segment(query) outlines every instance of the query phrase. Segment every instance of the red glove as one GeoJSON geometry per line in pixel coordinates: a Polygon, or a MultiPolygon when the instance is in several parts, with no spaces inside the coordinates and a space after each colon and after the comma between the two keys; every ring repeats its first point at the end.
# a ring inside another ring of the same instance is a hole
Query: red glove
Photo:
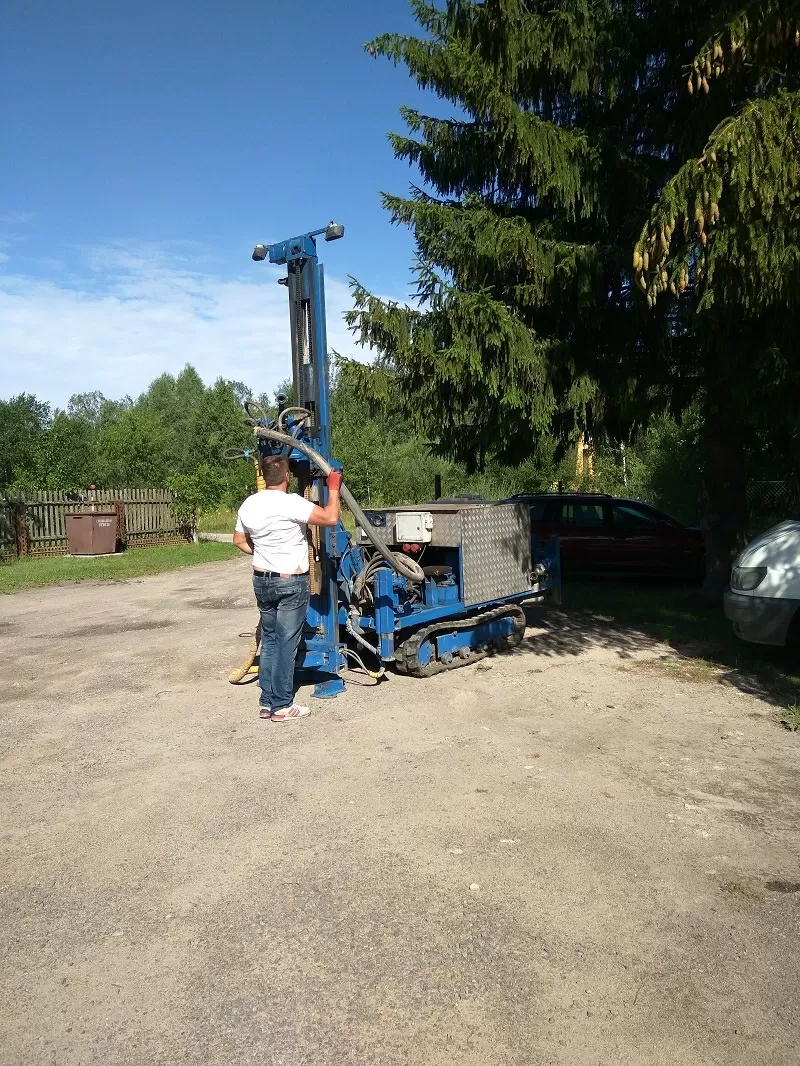
{"type": "Polygon", "coordinates": [[[329,490],[339,491],[342,483],[342,477],[341,473],[333,469],[327,476],[326,483],[329,490]]]}

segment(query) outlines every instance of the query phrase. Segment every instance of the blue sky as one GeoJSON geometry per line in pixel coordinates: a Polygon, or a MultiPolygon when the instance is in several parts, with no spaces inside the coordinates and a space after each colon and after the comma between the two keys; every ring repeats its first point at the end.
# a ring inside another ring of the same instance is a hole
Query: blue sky
{"type": "Polygon", "coordinates": [[[285,292],[267,266],[249,261],[253,243],[285,238],[335,219],[347,227],[344,241],[321,246],[328,281],[329,341],[340,350],[354,351],[340,316],[349,301],[346,277],[354,274],[373,291],[401,299],[409,293],[413,243],[407,230],[392,227],[380,204],[379,190],[404,193],[417,174],[393,156],[385,134],[402,128],[397,108],[404,102],[433,113],[448,114],[447,105],[419,92],[404,69],[365,55],[362,43],[382,31],[417,32],[406,0],[312,0],[292,4],[252,0],[223,5],[207,0],[144,0],[126,6],[103,0],[6,0],[0,58],[0,97],[3,101],[3,142],[0,169],[0,397],[28,390],[60,406],[74,393],[99,388],[108,395],[138,394],[156,374],[193,362],[207,381],[221,375],[246,381],[257,391],[272,388],[286,376],[289,363],[285,292]]]}

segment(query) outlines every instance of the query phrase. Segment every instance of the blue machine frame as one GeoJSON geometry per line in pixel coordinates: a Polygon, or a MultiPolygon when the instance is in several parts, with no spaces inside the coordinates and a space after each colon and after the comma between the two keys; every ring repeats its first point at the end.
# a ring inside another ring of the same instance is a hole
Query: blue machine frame
{"type": "MultiPolygon", "coordinates": [[[[299,436],[337,469],[331,455],[329,379],[323,266],[318,260],[315,238],[327,230],[307,232],[298,237],[268,246],[269,263],[289,266],[287,278],[290,295],[290,325],[292,334],[293,376],[296,404],[312,412],[314,420],[309,431],[301,421],[288,419],[287,428],[292,436],[299,436]]],[[[297,663],[299,670],[316,674],[315,697],[337,696],[345,686],[338,673],[347,664],[339,637],[338,589],[335,561],[338,557],[337,542],[344,530],[342,524],[334,529],[320,529],[319,564],[321,572],[320,590],[311,597],[306,624],[307,634],[301,644],[297,663]]],[[[314,483],[310,460],[299,451],[293,451],[289,457],[293,470],[304,473],[306,482],[314,483]]],[[[325,504],[327,491],[323,479],[317,478],[316,484],[321,503],[325,504]]],[[[262,439],[259,444],[262,455],[276,450],[262,439]]]]}
{"type": "MultiPolygon", "coordinates": [[[[340,522],[336,528],[319,529],[315,562],[317,573],[297,661],[298,671],[315,682],[314,695],[322,698],[338,695],[345,686],[339,674],[348,662],[341,631],[348,630],[363,647],[365,641],[383,664],[395,660],[396,640],[439,621],[455,620],[462,622],[482,611],[532,598],[534,589],[465,607],[461,593],[460,558],[454,568],[457,577],[447,583],[428,578],[411,597],[409,580],[387,567],[377,569],[372,578],[372,609],[362,612],[355,604],[354,581],[367,563],[363,554],[340,522]]],[[[311,415],[278,409],[281,431],[308,445],[335,469],[340,469],[331,454],[330,399],[323,268],[317,257],[316,237],[324,233],[328,241],[343,235],[343,227],[333,225],[267,246],[257,245],[252,258],[287,267],[287,275],[279,281],[289,289],[290,318],[295,405],[311,415]]],[[[475,617],[475,625],[438,633],[419,651],[421,666],[425,656],[439,656],[445,663],[464,649],[481,647],[513,634],[514,620],[508,616],[485,620],[475,617]]],[[[561,590],[558,543],[533,544],[533,561],[540,575],[538,591],[556,598],[561,590]]],[[[290,465],[310,498],[325,503],[327,495],[324,477],[303,452],[293,449],[289,454],[290,465]]],[[[258,446],[261,456],[281,451],[281,444],[259,437],[258,446]]],[[[275,424],[264,419],[259,423],[275,429],[275,424]]]]}

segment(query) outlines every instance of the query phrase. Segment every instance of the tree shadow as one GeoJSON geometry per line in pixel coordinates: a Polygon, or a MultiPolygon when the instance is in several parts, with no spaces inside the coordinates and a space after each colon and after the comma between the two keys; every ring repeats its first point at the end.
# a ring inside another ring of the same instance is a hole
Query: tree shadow
{"type": "Polygon", "coordinates": [[[546,604],[532,604],[524,606],[528,626],[538,629],[537,634],[525,638],[520,647],[526,647],[548,657],[578,656],[594,649],[609,649],[617,653],[620,659],[632,659],[639,653],[657,647],[657,639],[641,630],[618,623],[607,617],[580,610],[572,610],[562,607],[552,607],[546,604]]]}
{"type": "Polygon", "coordinates": [[[662,582],[596,580],[564,583],[563,606],[525,605],[527,624],[537,630],[516,649],[550,658],[576,657],[596,649],[614,652],[621,664],[680,680],[727,685],[781,707],[800,700],[800,662],[791,649],[746,644],[736,637],[720,606],[707,604],[695,587],[678,587],[662,582]]]}

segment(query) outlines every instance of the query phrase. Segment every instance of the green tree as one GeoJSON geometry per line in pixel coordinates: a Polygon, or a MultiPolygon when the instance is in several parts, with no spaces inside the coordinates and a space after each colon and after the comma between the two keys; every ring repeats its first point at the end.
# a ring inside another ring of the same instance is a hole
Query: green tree
{"type": "Polygon", "coordinates": [[[384,373],[379,377],[362,364],[338,358],[335,362],[331,400],[333,453],[343,464],[348,487],[363,504],[382,504],[419,503],[432,497],[436,475],[441,477],[444,496],[472,492],[491,498],[502,497],[520,491],[548,488],[555,478],[555,441],[546,437],[531,459],[512,469],[490,458],[482,472],[468,472],[464,465],[435,454],[424,437],[418,433],[412,420],[403,413],[398,382],[392,374],[384,373]]]}
{"type": "MultiPolygon", "coordinates": [[[[423,36],[382,35],[369,45],[372,52],[404,64],[417,83],[453,105],[453,115],[443,119],[402,108],[409,133],[390,135],[395,154],[420,168],[425,188],[412,187],[410,197],[382,196],[394,222],[411,227],[418,249],[416,307],[386,303],[355,283],[355,309],[348,319],[358,338],[378,350],[401,383],[410,416],[439,453],[478,467],[490,456],[515,463],[530,456],[549,433],[566,445],[587,427],[596,438],[628,439],[635,428],[670,409],[678,414],[704,395],[708,414],[727,402],[718,371],[731,330],[722,339],[695,314],[696,304],[677,298],[647,305],[636,291],[631,252],[656,201],[687,162],[699,158],[721,120],[738,107],[738,97],[717,103],[701,83],[702,103],[683,89],[687,70],[731,10],[726,4],[699,5],[682,0],[643,5],[637,0],[616,3],[573,0],[555,5],[526,0],[451,0],[441,9],[417,0],[412,5],[423,36]]],[[[720,507],[736,508],[727,474],[721,474],[712,454],[721,437],[732,440],[729,421],[707,442],[708,515],[714,578],[719,586],[741,516],[728,521],[720,507]]],[[[791,80],[790,60],[775,77],[791,80]]],[[[728,323],[737,321],[740,309],[728,307],[728,323]]]]}
{"type": "Polygon", "coordinates": [[[16,491],[21,488],[30,486],[35,478],[37,452],[40,439],[50,425],[50,406],[30,394],[22,393],[6,401],[0,401],[0,494],[16,491]]]}
{"type": "Polygon", "coordinates": [[[349,318],[360,339],[381,351],[398,372],[419,422],[444,453],[476,465],[491,452],[515,461],[530,455],[536,437],[553,430],[568,439],[601,419],[633,419],[651,406],[652,378],[644,348],[663,344],[670,331],[666,317],[649,318],[631,296],[630,248],[669,168],[663,145],[680,138],[691,100],[662,109],[668,88],[681,73],[689,3],[655,5],[638,14],[634,3],[609,5],[577,0],[555,6],[512,0],[488,0],[484,3],[450,2],[441,10],[420,2],[412,4],[426,37],[381,36],[370,45],[375,52],[405,64],[420,86],[429,88],[459,109],[453,118],[434,118],[403,107],[409,135],[391,134],[395,155],[417,165],[426,184],[406,198],[385,194],[382,198],[394,221],[411,227],[417,243],[418,308],[387,304],[355,286],[356,310],[349,318]]]}
{"type": "Polygon", "coordinates": [[[246,447],[252,443],[252,433],[245,422],[245,414],[239,398],[244,387],[239,383],[229,382],[219,377],[214,385],[204,390],[187,412],[184,425],[189,456],[184,468],[193,469],[202,463],[219,466],[224,448],[237,446],[246,447]]]}
{"type": "Polygon", "coordinates": [[[784,472],[796,472],[800,451],[800,358],[798,354],[800,291],[800,3],[756,3],[733,9],[721,6],[692,62],[684,96],[693,97],[701,128],[712,127],[706,140],[663,186],[632,254],[636,280],[651,308],[665,303],[685,322],[695,341],[695,377],[704,399],[705,488],[707,506],[710,567],[707,582],[713,592],[726,582],[731,553],[741,538],[747,516],[744,484],[749,455],[762,459],[782,454],[784,472]]]}
{"type": "Polygon", "coordinates": [[[91,425],[96,425],[100,422],[101,413],[105,405],[109,402],[99,390],[71,395],[67,408],[67,414],[83,420],[91,425]]]}
{"type": "Polygon", "coordinates": [[[85,417],[68,414],[62,411],[56,411],[51,424],[37,439],[34,456],[35,463],[32,475],[32,485],[40,489],[51,489],[63,492],[74,492],[85,490],[94,479],[95,452],[95,429],[85,417]]]}
{"type": "Polygon", "coordinates": [[[120,415],[99,429],[96,441],[96,482],[99,487],[143,487],[164,485],[171,472],[168,459],[171,445],[171,432],[161,419],[145,409],[124,410],[120,415]]]}
{"type": "Polygon", "coordinates": [[[191,473],[203,459],[197,455],[196,416],[197,409],[204,401],[207,391],[196,369],[188,363],[176,378],[169,374],[164,374],[155,379],[137,401],[136,406],[159,419],[169,433],[169,446],[163,459],[170,473],[191,473]]]}

